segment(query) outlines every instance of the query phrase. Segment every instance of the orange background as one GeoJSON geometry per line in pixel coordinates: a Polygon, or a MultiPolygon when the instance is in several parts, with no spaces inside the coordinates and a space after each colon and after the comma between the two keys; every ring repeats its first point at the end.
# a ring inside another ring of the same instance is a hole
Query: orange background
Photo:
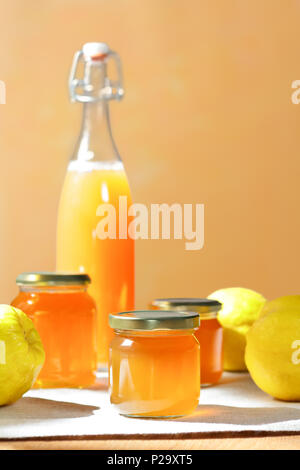
{"type": "Polygon", "coordinates": [[[105,41],[120,54],[123,62],[126,92],[124,102],[111,104],[113,131],[130,179],[134,200],[143,203],[205,203],[205,248],[198,252],[185,252],[184,241],[141,241],[137,243],[137,304],[141,306],[157,296],[205,296],[217,288],[240,285],[258,290],[270,298],[285,294],[299,293],[299,245],[300,107],[291,103],[291,82],[300,78],[300,2],[294,0],[90,0],[0,0],[0,77],[7,85],[7,105],[0,105],[0,302],[9,302],[16,292],[15,277],[20,271],[54,269],[56,220],[58,201],[67,163],[79,130],[81,106],[69,104],[67,80],[73,54],[87,41],[105,41]]]}

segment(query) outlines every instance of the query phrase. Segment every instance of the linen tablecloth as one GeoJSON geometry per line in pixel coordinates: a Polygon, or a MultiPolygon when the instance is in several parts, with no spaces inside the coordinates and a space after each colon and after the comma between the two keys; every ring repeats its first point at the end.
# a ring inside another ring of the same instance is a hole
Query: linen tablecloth
{"type": "Polygon", "coordinates": [[[164,436],[177,437],[203,437],[215,434],[222,436],[226,433],[287,433],[300,432],[300,403],[288,403],[275,400],[260,390],[253,382],[247,373],[225,373],[220,383],[214,387],[202,388],[201,393],[200,404],[193,414],[183,418],[168,420],[138,419],[119,416],[110,405],[106,380],[102,377],[93,388],[87,390],[67,389],[53,389],[31,390],[13,405],[0,407],[0,439],[67,437],[80,438],[92,436],[102,438],[124,438],[150,436],[159,438],[164,436]]]}

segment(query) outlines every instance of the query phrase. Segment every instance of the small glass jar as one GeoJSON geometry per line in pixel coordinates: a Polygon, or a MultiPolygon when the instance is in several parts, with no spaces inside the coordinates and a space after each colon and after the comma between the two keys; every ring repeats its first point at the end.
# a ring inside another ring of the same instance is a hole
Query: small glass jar
{"type": "Polygon", "coordinates": [[[201,353],[201,386],[206,386],[216,384],[221,378],[223,370],[223,329],[217,318],[217,312],[223,307],[221,303],[213,299],[193,298],[167,298],[165,299],[157,299],[152,302],[152,308],[156,309],[165,310],[171,309],[185,311],[193,311],[199,313],[201,321],[200,328],[194,333],[200,343],[201,353]]]}
{"type": "Polygon", "coordinates": [[[95,382],[97,362],[96,325],[96,309],[94,301],[87,292],[87,285],[91,282],[89,276],[84,274],[36,273],[38,272],[20,274],[16,281],[20,290],[19,295],[13,300],[12,305],[22,310],[33,322],[40,335],[46,354],[45,363],[36,381],[35,388],[47,388],[70,387],[78,388],[90,386],[95,382]]]}
{"type": "Polygon", "coordinates": [[[200,394],[200,346],[194,334],[195,330],[199,325],[199,315],[195,313],[145,310],[119,313],[109,315],[109,322],[115,333],[115,337],[112,341],[110,347],[109,373],[110,379],[110,400],[120,414],[131,417],[156,418],[174,418],[191,413],[197,407],[200,394]]]}

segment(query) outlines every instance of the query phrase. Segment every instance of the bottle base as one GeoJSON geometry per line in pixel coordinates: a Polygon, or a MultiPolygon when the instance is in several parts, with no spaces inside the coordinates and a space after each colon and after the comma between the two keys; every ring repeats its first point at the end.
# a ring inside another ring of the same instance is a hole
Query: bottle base
{"type": "Polygon", "coordinates": [[[96,378],[99,379],[107,379],[109,374],[108,368],[98,368],[96,372],[96,378]]]}

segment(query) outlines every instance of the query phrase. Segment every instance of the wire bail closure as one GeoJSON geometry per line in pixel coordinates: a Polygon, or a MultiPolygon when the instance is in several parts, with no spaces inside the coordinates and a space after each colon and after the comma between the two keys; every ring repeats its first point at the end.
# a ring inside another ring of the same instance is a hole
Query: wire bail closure
{"type": "Polygon", "coordinates": [[[86,59],[82,49],[75,53],[72,64],[69,79],[69,89],[71,102],[77,102],[86,103],[97,102],[103,100],[121,100],[124,95],[123,81],[121,61],[119,56],[115,51],[109,50],[101,59],[93,60],[93,58],[86,59]],[[87,77],[79,78],[76,77],[78,66],[81,61],[84,65],[95,62],[102,62],[107,63],[110,58],[115,62],[118,77],[117,80],[112,80],[105,76],[105,84],[99,96],[92,96],[88,94],[93,90],[93,86],[89,83],[87,77]]]}

